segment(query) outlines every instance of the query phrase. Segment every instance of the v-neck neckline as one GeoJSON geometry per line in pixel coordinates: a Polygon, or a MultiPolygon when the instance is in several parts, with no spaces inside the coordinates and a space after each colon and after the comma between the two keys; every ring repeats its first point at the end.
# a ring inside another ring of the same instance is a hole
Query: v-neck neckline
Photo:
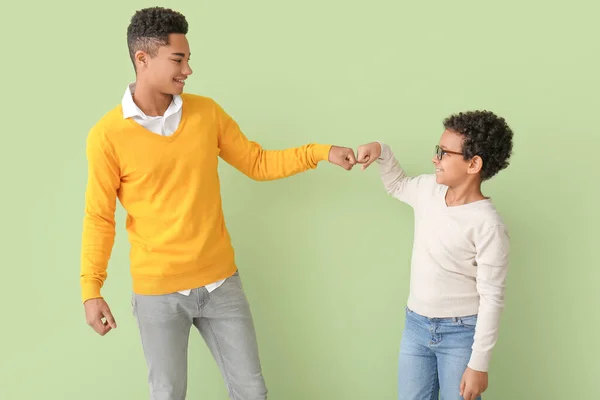
{"type": "Polygon", "coordinates": [[[160,141],[167,142],[171,142],[177,139],[180,135],[182,131],[187,120],[187,113],[186,100],[183,94],[181,96],[182,103],[181,108],[181,118],[178,126],[176,130],[170,135],[166,136],[158,134],[149,130],[145,127],[140,124],[132,118],[127,118],[127,122],[137,130],[141,135],[150,137],[160,141]]]}

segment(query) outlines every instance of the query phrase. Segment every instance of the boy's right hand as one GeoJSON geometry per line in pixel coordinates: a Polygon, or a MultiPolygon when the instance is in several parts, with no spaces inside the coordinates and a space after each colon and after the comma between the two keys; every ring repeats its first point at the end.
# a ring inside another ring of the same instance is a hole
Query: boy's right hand
{"type": "Polygon", "coordinates": [[[84,304],[87,324],[93,328],[99,335],[103,336],[111,330],[117,327],[116,323],[108,305],[104,299],[100,298],[86,300],[84,304]]]}
{"type": "Polygon", "coordinates": [[[357,154],[357,163],[362,164],[361,169],[364,170],[379,158],[382,150],[379,142],[372,142],[358,147],[357,154]]]}

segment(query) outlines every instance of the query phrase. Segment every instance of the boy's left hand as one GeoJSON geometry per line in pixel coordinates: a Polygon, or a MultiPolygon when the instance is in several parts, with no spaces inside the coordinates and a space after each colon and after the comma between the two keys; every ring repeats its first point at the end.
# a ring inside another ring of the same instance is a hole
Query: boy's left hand
{"type": "Polygon", "coordinates": [[[328,161],[333,164],[338,165],[347,170],[351,170],[356,163],[356,158],[353,149],[345,147],[336,146],[332,146],[329,153],[329,157],[328,161]]]}
{"type": "Polygon", "coordinates": [[[460,386],[460,395],[466,400],[475,400],[487,389],[488,385],[488,373],[484,372],[476,371],[468,367],[463,374],[460,386]]]}

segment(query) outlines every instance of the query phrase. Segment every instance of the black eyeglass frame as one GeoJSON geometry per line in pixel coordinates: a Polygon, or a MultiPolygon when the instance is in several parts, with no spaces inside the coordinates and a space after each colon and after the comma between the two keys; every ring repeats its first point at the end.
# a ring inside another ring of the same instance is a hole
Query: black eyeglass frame
{"type": "Polygon", "coordinates": [[[456,152],[442,149],[439,145],[436,145],[435,148],[435,152],[438,159],[439,160],[441,161],[443,157],[444,154],[448,154],[463,155],[463,153],[461,152],[456,152]]]}

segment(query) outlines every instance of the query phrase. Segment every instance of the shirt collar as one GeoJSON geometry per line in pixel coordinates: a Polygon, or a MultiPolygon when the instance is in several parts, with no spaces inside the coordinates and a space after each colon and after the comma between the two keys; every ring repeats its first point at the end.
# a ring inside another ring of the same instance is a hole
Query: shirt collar
{"type": "MultiPolygon", "coordinates": [[[[122,103],[123,117],[125,119],[136,116],[144,118],[152,118],[147,116],[146,116],[144,112],[137,106],[133,100],[133,94],[135,91],[136,83],[132,81],[127,87],[122,99],[122,103]]],[[[175,113],[178,112],[182,105],[182,99],[180,95],[174,95],[171,103],[166,111],[164,116],[166,117],[175,113]]]]}

